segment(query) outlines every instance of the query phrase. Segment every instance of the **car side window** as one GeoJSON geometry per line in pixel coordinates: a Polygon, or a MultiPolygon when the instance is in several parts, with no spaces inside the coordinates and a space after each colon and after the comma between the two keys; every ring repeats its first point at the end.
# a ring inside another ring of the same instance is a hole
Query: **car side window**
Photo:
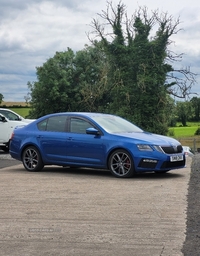
{"type": "Polygon", "coordinates": [[[48,119],[46,119],[42,121],[37,124],[38,129],[41,131],[45,131],[46,129],[48,119]]]}
{"type": "Polygon", "coordinates": [[[48,131],[61,132],[65,132],[66,130],[66,116],[55,116],[51,117],[42,121],[39,123],[38,124],[38,129],[44,131],[48,131]]]}
{"type": "Polygon", "coordinates": [[[86,130],[87,128],[91,128],[95,126],[91,125],[91,123],[85,120],[78,118],[71,118],[70,123],[70,132],[74,133],[85,134],[86,134],[86,130]]]}
{"type": "Polygon", "coordinates": [[[10,120],[15,120],[19,121],[20,120],[18,116],[11,112],[4,110],[0,110],[0,113],[4,115],[4,116],[10,120]]]}
{"type": "Polygon", "coordinates": [[[0,122],[4,122],[5,118],[4,116],[0,116],[0,122]]]}

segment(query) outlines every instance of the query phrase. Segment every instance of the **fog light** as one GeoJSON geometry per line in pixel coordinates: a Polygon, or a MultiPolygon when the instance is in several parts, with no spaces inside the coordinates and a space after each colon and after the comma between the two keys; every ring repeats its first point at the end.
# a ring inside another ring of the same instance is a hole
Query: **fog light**
{"type": "Polygon", "coordinates": [[[149,159],[143,159],[143,162],[153,163],[157,163],[158,161],[157,160],[149,159]]]}
{"type": "Polygon", "coordinates": [[[156,166],[158,162],[158,160],[152,159],[142,159],[139,164],[139,167],[144,168],[152,169],[156,168],[156,166]]]}

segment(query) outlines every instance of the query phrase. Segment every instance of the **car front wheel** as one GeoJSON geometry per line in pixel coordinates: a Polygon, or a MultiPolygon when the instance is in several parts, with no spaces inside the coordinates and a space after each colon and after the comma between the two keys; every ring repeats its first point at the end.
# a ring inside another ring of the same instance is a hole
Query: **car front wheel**
{"type": "Polygon", "coordinates": [[[115,151],[110,155],[108,166],[109,164],[109,169],[114,176],[116,177],[125,178],[132,177],[134,173],[134,164],[132,158],[129,153],[125,150],[120,149],[115,151]]]}
{"type": "Polygon", "coordinates": [[[26,170],[33,172],[39,171],[43,169],[44,165],[39,151],[33,146],[28,146],[23,152],[22,157],[22,161],[24,166],[26,170]]]}

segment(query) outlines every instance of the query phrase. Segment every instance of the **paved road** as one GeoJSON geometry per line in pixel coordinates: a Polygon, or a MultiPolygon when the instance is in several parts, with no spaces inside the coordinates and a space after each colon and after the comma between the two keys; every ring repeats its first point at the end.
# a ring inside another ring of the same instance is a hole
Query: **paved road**
{"type": "Polygon", "coordinates": [[[13,162],[12,166],[0,169],[0,191],[1,195],[0,204],[0,256],[7,256],[47,256],[61,255],[94,256],[150,256],[177,256],[182,255],[181,250],[185,239],[186,225],[187,195],[188,183],[190,175],[190,162],[187,163],[187,167],[180,170],[176,170],[163,175],[151,174],[138,175],[134,178],[128,179],[116,179],[107,171],[62,168],[58,167],[46,167],[42,172],[32,173],[25,171],[20,162],[9,159],[9,155],[0,154],[0,167],[7,161],[13,162]]]}
{"type": "Polygon", "coordinates": [[[0,169],[6,167],[17,165],[21,163],[21,162],[18,161],[13,159],[8,153],[4,153],[4,152],[0,150],[0,169]]]}

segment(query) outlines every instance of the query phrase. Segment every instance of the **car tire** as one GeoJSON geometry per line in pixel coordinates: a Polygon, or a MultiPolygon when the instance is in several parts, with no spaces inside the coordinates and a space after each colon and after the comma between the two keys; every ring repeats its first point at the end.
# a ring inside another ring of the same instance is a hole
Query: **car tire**
{"type": "Polygon", "coordinates": [[[129,153],[126,150],[120,149],[116,150],[110,155],[110,156],[108,164],[109,169],[114,176],[120,178],[128,178],[133,176],[134,174],[134,163],[132,158],[129,153]]]}
{"type": "Polygon", "coordinates": [[[1,146],[0,148],[5,152],[9,152],[9,147],[7,146],[1,146]]]}
{"type": "Polygon", "coordinates": [[[30,147],[25,148],[22,155],[22,161],[24,166],[26,170],[33,172],[41,171],[42,170],[44,166],[41,155],[39,151],[36,147],[32,146],[28,146],[30,147]]]}

